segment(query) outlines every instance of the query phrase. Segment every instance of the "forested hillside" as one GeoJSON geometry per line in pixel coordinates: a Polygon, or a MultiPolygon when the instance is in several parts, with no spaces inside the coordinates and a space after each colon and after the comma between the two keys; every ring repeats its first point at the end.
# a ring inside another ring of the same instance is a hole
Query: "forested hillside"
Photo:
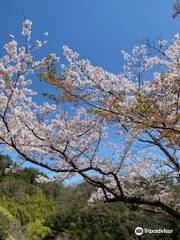
{"type": "MultiPolygon", "coordinates": [[[[45,182],[37,180],[42,173],[32,168],[26,169],[22,169],[18,166],[13,164],[13,162],[9,157],[1,155],[0,158],[0,231],[0,239],[5,240],[11,239],[18,240],[49,240],[53,239],[84,240],[133,240],[138,238],[134,233],[134,229],[138,226],[150,228],[158,228],[174,229],[174,235],[167,235],[166,239],[179,239],[178,227],[178,223],[169,218],[162,215],[149,212],[145,212],[134,206],[133,208],[123,203],[112,204],[108,203],[100,203],[89,204],[88,200],[94,188],[85,182],[75,186],[64,186],[55,182],[45,182]]],[[[139,239],[154,239],[150,234],[139,239]]],[[[164,239],[159,233],[157,239],[164,239]]]]}

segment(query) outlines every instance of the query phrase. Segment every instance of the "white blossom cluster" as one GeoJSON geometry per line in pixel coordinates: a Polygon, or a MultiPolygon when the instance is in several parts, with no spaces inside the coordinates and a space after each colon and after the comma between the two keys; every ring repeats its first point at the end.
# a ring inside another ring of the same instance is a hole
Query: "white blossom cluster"
{"type": "MultiPolygon", "coordinates": [[[[64,53],[69,63],[62,66],[62,70],[64,85],[63,91],[80,101],[75,104],[71,104],[71,108],[64,112],[63,103],[53,104],[47,101],[40,105],[33,100],[33,96],[37,94],[31,87],[33,76],[49,66],[58,63],[60,59],[53,52],[43,59],[34,59],[32,52],[43,46],[44,42],[38,40],[31,42],[31,32],[32,24],[31,20],[25,20],[22,29],[22,34],[26,40],[26,47],[20,47],[14,36],[4,47],[6,54],[0,58],[0,142],[16,152],[26,160],[47,168],[57,173],[61,173],[63,177],[72,176],[77,173],[89,182],[93,182],[98,189],[92,196],[90,201],[97,199],[119,197],[124,193],[128,197],[140,197],[145,199],[158,200],[171,205],[173,201],[172,193],[163,176],[171,176],[171,170],[177,178],[179,171],[179,146],[180,140],[179,136],[180,126],[179,113],[180,83],[179,79],[180,73],[180,35],[175,35],[171,44],[164,40],[159,42],[157,48],[158,53],[154,56],[150,55],[146,45],[136,46],[131,54],[124,51],[122,53],[126,62],[121,73],[117,74],[110,73],[100,67],[93,66],[89,60],[81,60],[78,53],[74,52],[65,45],[64,53]],[[148,149],[147,152],[141,151],[140,146],[148,149]],[[163,70],[152,73],[154,68],[163,70]],[[116,133],[111,135],[113,129],[116,133]],[[95,179],[103,179],[103,182],[95,179]]],[[[42,176],[38,176],[37,182],[49,181],[42,176]]]]}
{"type": "Polygon", "coordinates": [[[46,183],[52,182],[53,180],[47,177],[40,174],[35,178],[35,180],[36,182],[41,184],[46,183]]]}
{"type": "Polygon", "coordinates": [[[22,27],[22,35],[26,37],[28,41],[29,40],[31,39],[31,34],[32,22],[31,21],[27,19],[27,20],[24,21],[22,27]]]}
{"type": "MultiPolygon", "coordinates": [[[[180,99],[180,82],[179,78],[180,74],[180,37],[177,33],[170,44],[166,40],[162,40],[157,43],[155,55],[150,54],[148,46],[144,44],[134,48],[131,54],[122,51],[125,62],[123,72],[117,75],[108,72],[101,68],[93,66],[88,60],[80,60],[78,54],[67,47],[64,48],[64,53],[70,65],[63,66],[64,79],[75,90],[71,93],[75,95],[78,91],[78,95],[89,106],[93,106],[102,117],[118,122],[121,127],[126,126],[128,138],[126,144],[131,144],[139,139],[147,143],[152,143],[163,152],[157,155],[159,156],[165,154],[166,160],[162,157],[156,161],[155,167],[153,162],[148,160],[147,154],[143,161],[138,160],[135,166],[132,164],[133,160],[129,161],[127,166],[116,159],[115,163],[104,159],[96,158],[96,166],[103,170],[105,179],[110,183],[110,187],[113,192],[119,191],[113,177],[105,174],[114,170],[120,169],[119,180],[126,195],[131,196],[140,196],[146,199],[158,200],[167,203],[173,203],[174,200],[172,192],[164,180],[159,180],[159,176],[168,174],[171,170],[179,178],[179,168],[180,162],[179,158],[180,130],[180,117],[179,113],[180,99]],[[159,165],[161,159],[166,167],[162,169],[159,165]],[[161,169],[161,172],[157,173],[155,169],[161,169]],[[130,188],[128,183],[133,182],[130,188]],[[160,69],[159,73],[156,69],[160,69]],[[146,176],[143,175],[146,171],[146,176]]],[[[93,194],[90,200],[96,199],[105,198],[104,192],[100,186],[97,192],[93,194]]],[[[121,129],[120,134],[124,133],[121,129]]],[[[110,194],[112,198],[115,196],[110,194]]],[[[152,150],[157,152],[157,149],[152,150]]]]}

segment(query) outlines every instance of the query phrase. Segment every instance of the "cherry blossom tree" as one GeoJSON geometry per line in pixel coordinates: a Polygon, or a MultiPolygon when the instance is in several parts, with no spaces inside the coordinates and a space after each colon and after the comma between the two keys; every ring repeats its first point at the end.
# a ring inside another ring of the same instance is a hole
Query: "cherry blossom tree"
{"type": "Polygon", "coordinates": [[[65,46],[64,51],[67,61],[66,66],[62,64],[58,72],[59,57],[52,53],[41,59],[35,59],[32,54],[46,43],[39,40],[33,42],[31,38],[32,21],[24,20],[21,34],[25,37],[25,47],[21,47],[11,34],[12,40],[4,45],[6,53],[0,60],[0,143],[18,154],[25,160],[49,170],[55,173],[57,178],[64,179],[73,177],[78,174],[88,182],[95,186],[96,190],[89,201],[102,200],[109,202],[124,202],[128,204],[133,204],[169,215],[175,218],[180,218],[179,206],[180,198],[175,190],[178,186],[178,181],[180,174],[179,148],[180,142],[179,102],[180,88],[179,74],[180,68],[180,37],[177,33],[170,44],[164,40],[158,42],[155,46],[148,43],[135,47],[131,53],[122,52],[125,62],[122,72],[117,75],[106,71],[102,68],[94,66],[87,60],[80,59],[78,54],[65,46]],[[38,94],[33,89],[31,83],[35,76],[39,76],[59,91],[56,96],[50,93],[44,94],[48,97],[41,106],[36,102],[34,96],[38,94]]]}

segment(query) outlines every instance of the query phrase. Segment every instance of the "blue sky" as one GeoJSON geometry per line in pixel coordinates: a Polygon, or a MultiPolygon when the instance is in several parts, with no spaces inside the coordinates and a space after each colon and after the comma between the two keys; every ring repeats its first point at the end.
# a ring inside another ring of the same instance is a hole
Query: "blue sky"
{"type": "Polygon", "coordinates": [[[0,44],[2,50],[2,44],[9,39],[9,34],[14,33],[19,34],[24,14],[26,18],[32,19],[35,37],[39,38],[44,31],[49,31],[48,43],[43,53],[51,51],[55,51],[58,55],[62,56],[62,45],[66,44],[80,53],[81,57],[90,59],[94,64],[104,67],[108,70],[113,72],[117,72],[121,71],[121,58],[120,53],[121,49],[129,50],[139,42],[146,38],[155,40],[160,37],[165,38],[169,38],[175,33],[179,31],[180,18],[173,20],[171,16],[173,0],[51,0],[14,0],[1,0],[0,15],[0,44]]]}
{"type": "Polygon", "coordinates": [[[93,64],[103,67],[112,72],[121,72],[122,60],[120,53],[122,49],[130,50],[137,44],[146,38],[154,40],[161,38],[170,39],[175,33],[179,31],[180,21],[180,17],[174,20],[171,18],[172,10],[173,0],[50,0],[1,0],[0,15],[0,44],[1,46],[0,55],[2,55],[2,47],[4,43],[10,39],[9,34],[12,33],[19,37],[21,30],[21,24],[25,16],[33,21],[33,38],[41,39],[43,33],[49,31],[48,43],[42,51],[42,55],[46,55],[49,52],[54,52],[62,57],[62,46],[66,44],[79,53],[81,57],[90,59],[93,64]]]}

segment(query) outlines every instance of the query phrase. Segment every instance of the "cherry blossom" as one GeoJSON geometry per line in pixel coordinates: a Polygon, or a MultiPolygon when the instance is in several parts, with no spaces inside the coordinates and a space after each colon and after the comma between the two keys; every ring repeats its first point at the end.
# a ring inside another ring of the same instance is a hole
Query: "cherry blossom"
{"type": "Polygon", "coordinates": [[[22,159],[54,172],[57,179],[72,178],[78,174],[97,189],[93,194],[89,202],[96,200],[104,200],[108,202],[122,201],[131,204],[136,204],[160,209],[173,217],[180,218],[180,214],[177,208],[179,201],[169,183],[178,184],[180,170],[179,149],[180,140],[179,103],[180,84],[179,80],[180,38],[178,33],[169,44],[166,40],[159,41],[157,45],[143,44],[134,48],[131,53],[122,52],[125,63],[121,73],[115,74],[93,65],[89,60],[80,59],[80,55],[64,45],[63,51],[68,63],[61,65],[59,56],[54,53],[49,53],[46,57],[35,58],[32,53],[45,45],[43,41],[31,39],[32,24],[31,20],[24,20],[22,30],[22,34],[25,39],[25,46],[20,46],[14,36],[4,47],[6,54],[0,58],[0,144],[18,153],[22,159]],[[31,87],[35,77],[40,76],[58,91],[58,96],[53,96],[57,101],[50,99],[44,99],[44,104],[39,104],[34,100],[34,96],[39,94],[31,87]]]}

